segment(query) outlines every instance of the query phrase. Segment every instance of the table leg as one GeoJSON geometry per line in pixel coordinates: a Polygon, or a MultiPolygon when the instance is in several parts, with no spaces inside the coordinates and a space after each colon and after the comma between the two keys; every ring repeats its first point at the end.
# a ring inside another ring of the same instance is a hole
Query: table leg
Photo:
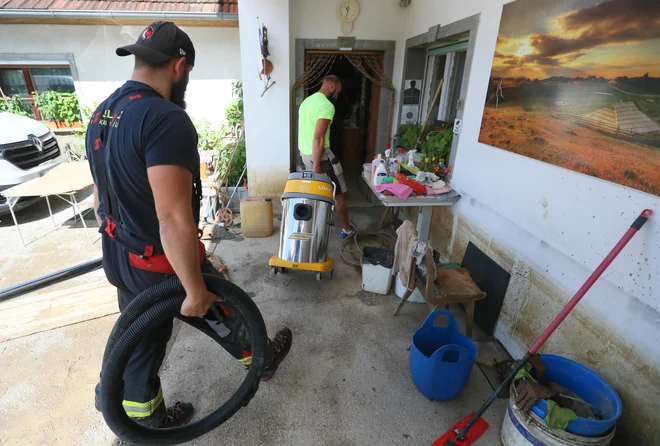
{"type": "Polygon", "coordinates": [[[465,304],[466,312],[466,335],[470,338],[472,338],[473,326],[474,321],[475,303],[474,301],[465,304]]]}
{"type": "Polygon", "coordinates": [[[89,233],[89,231],[84,220],[84,217],[81,210],[79,205],[76,199],[75,194],[71,194],[71,196],[74,206],[74,210],[77,209],[79,215],[84,228],[90,242],[93,246],[94,243],[89,233]]]}
{"type": "Polygon", "coordinates": [[[432,217],[433,211],[433,207],[429,206],[422,206],[418,216],[417,226],[417,230],[419,241],[424,243],[428,243],[432,217]]]}
{"type": "Polygon", "coordinates": [[[7,197],[7,200],[12,217],[16,227],[23,246],[26,246],[25,242],[23,238],[22,234],[13,209],[14,205],[18,202],[19,198],[17,196],[13,205],[11,202],[11,198],[13,197],[7,197]]]}
{"type": "Polygon", "coordinates": [[[385,206],[385,210],[382,215],[379,221],[377,228],[378,230],[382,230],[386,225],[391,208],[385,206]]]}
{"type": "Polygon", "coordinates": [[[398,305],[393,314],[393,316],[396,316],[407,301],[410,296],[414,290],[411,290],[409,288],[401,299],[400,303],[398,305]]]}
{"type": "Polygon", "coordinates": [[[46,198],[48,208],[51,219],[54,226],[55,228],[56,226],[56,225],[52,211],[52,209],[49,201],[49,197],[48,196],[44,197],[46,198]]]}

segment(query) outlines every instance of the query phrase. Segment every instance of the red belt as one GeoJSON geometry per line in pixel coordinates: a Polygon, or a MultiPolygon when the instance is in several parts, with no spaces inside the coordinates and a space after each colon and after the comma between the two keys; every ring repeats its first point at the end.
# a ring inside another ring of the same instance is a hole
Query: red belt
{"type": "MultiPolygon", "coordinates": [[[[129,253],[130,265],[139,269],[158,273],[169,274],[176,274],[165,254],[157,254],[149,257],[141,256],[133,253],[129,253]]],[[[204,261],[206,257],[205,245],[199,240],[199,260],[200,266],[204,261]]]]}
{"type": "MultiPolygon", "coordinates": [[[[141,256],[133,253],[129,252],[130,265],[139,269],[164,274],[176,274],[165,254],[163,254],[147,255],[147,250],[153,251],[153,247],[148,246],[145,250],[145,254],[141,256]]],[[[206,253],[205,246],[199,239],[198,243],[199,251],[199,264],[201,265],[206,258],[206,253]]],[[[198,229],[198,236],[201,237],[202,231],[198,229]]]]}

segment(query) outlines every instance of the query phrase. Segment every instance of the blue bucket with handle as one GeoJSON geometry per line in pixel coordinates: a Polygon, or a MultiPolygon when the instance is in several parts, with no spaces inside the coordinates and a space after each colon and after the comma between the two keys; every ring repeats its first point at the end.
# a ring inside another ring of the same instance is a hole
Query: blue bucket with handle
{"type": "Polygon", "coordinates": [[[421,327],[414,334],[410,352],[410,368],[413,381],[420,392],[431,400],[448,400],[458,395],[468,382],[477,354],[477,348],[474,342],[467,336],[460,332],[453,314],[449,310],[440,309],[432,312],[421,327]],[[435,322],[439,315],[447,316],[447,326],[436,326],[435,322]]]}

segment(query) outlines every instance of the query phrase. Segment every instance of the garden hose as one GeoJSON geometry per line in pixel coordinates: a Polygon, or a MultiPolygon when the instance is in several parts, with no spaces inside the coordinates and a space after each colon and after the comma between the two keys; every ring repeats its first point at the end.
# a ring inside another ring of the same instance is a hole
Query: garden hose
{"type": "Polygon", "coordinates": [[[343,261],[348,265],[357,268],[361,268],[361,264],[364,247],[363,246],[367,240],[375,241],[377,247],[393,248],[393,241],[397,241],[395,237],[387,232],[383,231],[368,232],[362,233],[356,230],[356,235],[344,241],[340,253],[343,261]]]}
{"type": "Polygon", "coordinates": [[[256,305],[244,291],[218,274],[204,274],[203,277],[209,291],[224,298],[223,306],[228,308],[247,328],[251,340],[252,362],[243,381],[237,390],[223,405],[207,416],[191,424],[175,428],[163,429],[149,428],[136,423],[126,413],[122,404],[123,398],[122,394],[124,369],[132,353],[141,339],[153,330],[172,317],[178,317],[195,327],[187,319],[199,319],[182,317],[179,312],[186,293],[179,279],[175,276],[148,289],[139,295],[124,309],[111,332],[104,354],[101,381],[100,405],[103,416],[110,429],[121,439],[132,444],[149,445],[170,445],[183,443],[203,435],[226,421],[251,400],[257,391],[265,365],[265,352],[267,344],[267,331],[262,317],[256,305]]]}

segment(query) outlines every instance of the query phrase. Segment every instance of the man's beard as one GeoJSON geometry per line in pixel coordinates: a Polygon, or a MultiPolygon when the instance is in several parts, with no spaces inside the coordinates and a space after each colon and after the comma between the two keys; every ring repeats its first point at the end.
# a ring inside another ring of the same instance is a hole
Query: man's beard
{"type": "Polygon", "coordinates": [[[185,95],[187,87],[188,81],[188,77],[186,76],[172,86],[170,97],[170,101],[183,109],[186,109],[185,95]]]}

